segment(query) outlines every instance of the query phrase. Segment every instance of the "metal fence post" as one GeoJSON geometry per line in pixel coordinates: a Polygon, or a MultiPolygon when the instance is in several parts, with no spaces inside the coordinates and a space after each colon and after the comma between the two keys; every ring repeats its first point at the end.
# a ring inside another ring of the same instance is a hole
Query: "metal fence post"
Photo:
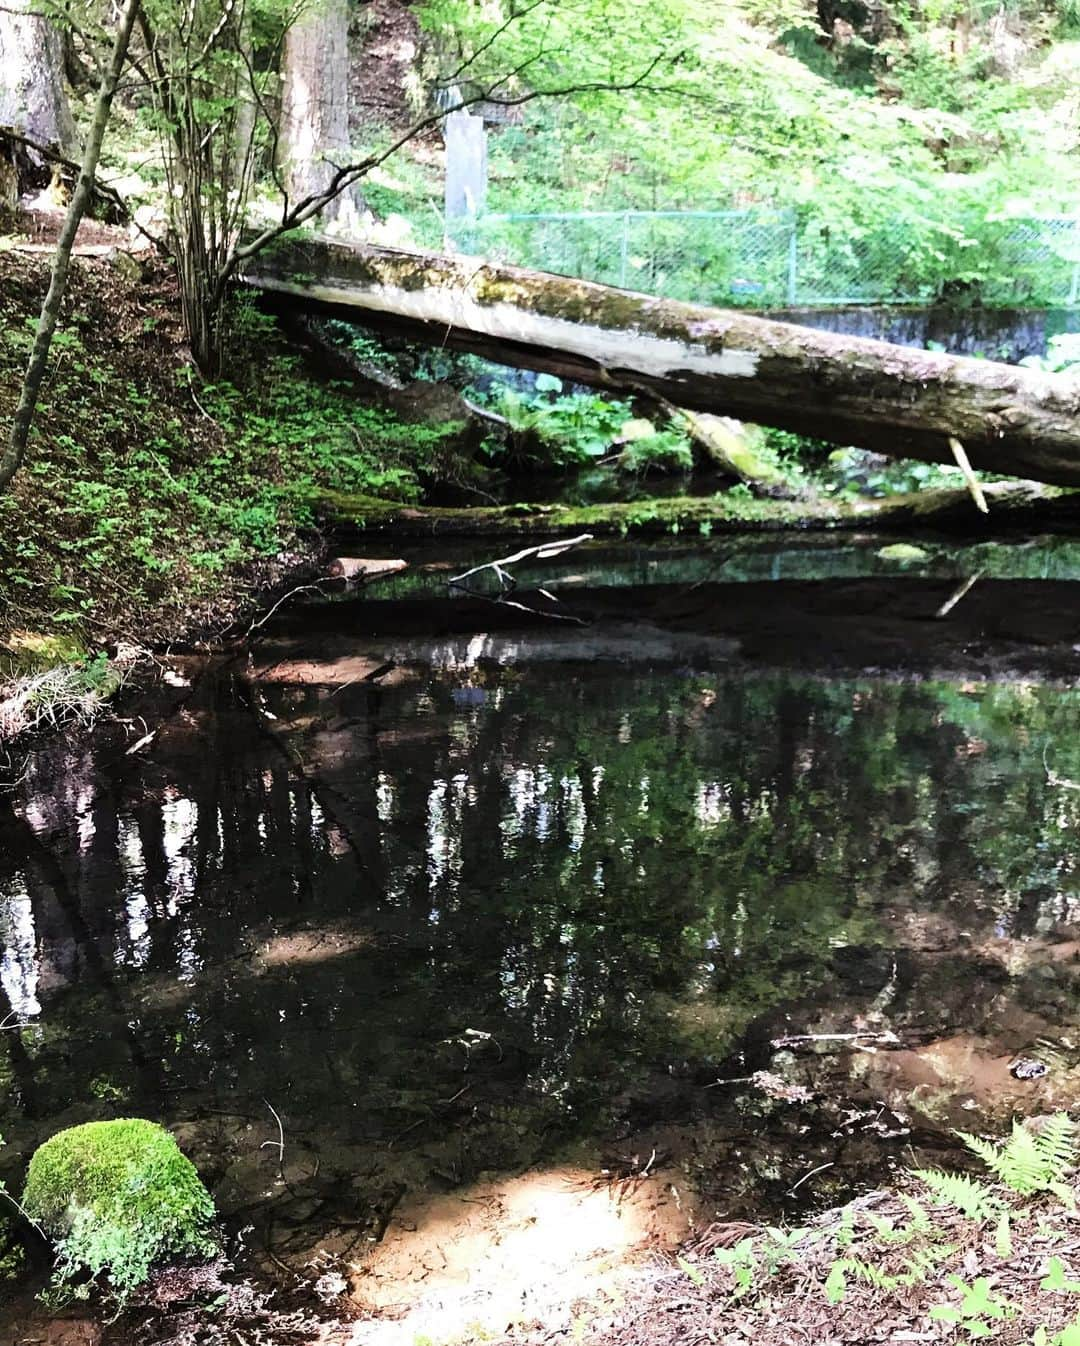
{"type": "Polygon", "coordinates": [[[793,306],[797,303],[798,278],[797,224],[793,219],[790,224],[788,251],[787,300],[789,306],[793,306]]]}
{"type": "Polygon", "coordinates": [[[630,212],[624,210],[622,218],[622,231],[620,255],[620,277],[619,284],[621,288],[625,288],[627,283],[628,275],[629,220],[630,212]]]}

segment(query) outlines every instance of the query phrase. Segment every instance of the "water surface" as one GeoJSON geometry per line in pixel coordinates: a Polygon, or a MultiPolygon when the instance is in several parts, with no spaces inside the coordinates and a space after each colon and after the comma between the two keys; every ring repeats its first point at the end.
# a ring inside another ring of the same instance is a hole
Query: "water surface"
{"type": "MultiPolygon", "coordinates": [[[[0,1034],[7,1172],[60,1125],[135,1112],[172,1126],[208,1180],[232,1230],[248,1227],[251,1254],[298,1266],[318,1247],[366,1257],[405,1201],[568,1161],[595,1172],[632,1173],[649,1159],[678,1175],[705,1215],[789,1212],[844,1196],[901,1163],[952,1148],[951,1131],[1074,1102],[1080,1092],[1080,749],[1077,690],[1033,677],[1008,683],[811,673],[720,657],[565,660],[525,633],[511,662],[486,662],[482,642],[411,639],[411,659],[374,677],[327,672],[316,682],[252,681],[244,664],[186,667],[190,687],[159,686],[141,708],[158,730],[149,748],[126,752],[148,727],[140,721],[36,754],[0,828],[0,1008],[26,1026],[0,1034]],[[1008,1067],[1027,1055],[1051,1067],[1041,1081],[1015,1081],[1008,1067]],[[281,1182],[276,1131],[279,1114],[287,1141],[281,1182]]],[[[378,639],[355,637],[370,671],[379,661],[378,639]]]]}

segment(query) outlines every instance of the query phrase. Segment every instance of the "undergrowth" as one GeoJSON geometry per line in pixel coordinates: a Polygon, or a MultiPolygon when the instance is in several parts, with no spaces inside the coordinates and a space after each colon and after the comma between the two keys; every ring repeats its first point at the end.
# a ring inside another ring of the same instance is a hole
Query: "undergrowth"
{"type": "MultiPolygon", "coordinates": [[[[194,627],[224,627],[257,586],[273,580],[278,556],[301,554],[312,545],[299,532],[311,523],[311,498],[323,489],[358,491],[406,500],[418,498],[422,474],[457,427],[405,425],[388,412],[366,405],[349,385],[318,379],[288,349],[271,319],[241,308],[233,339],[231,380],[205,387],[189,365],[179,327],[173,281],[162,271],[134,284],[105,263],[78,264],[56,342],[27,466],[0,501],[0,643],[18,630],[70,635],[83,646],[173,638],[194,627]]],[[[3,252],[0,256],[0,422],[11,416],[32,334],[33,318],[46,277],[44,263],[3,252]]]]}
{"type": "Polygon", "coordinates": [[[1072,1177],[1078,1158],[1078,1127],[1063,1113],[1027,1125],[1015,1123],[1008,1139],[997,1143],[961,1132],[966,1147],[986,1164],[988,1176],[938,1169],[915,1169],[897,1191],[861,1198],[805,1228],[768,1228],[725,1242],[723,1226],[717,1226],[695,1258],[679,1259],[683,1271],[699,1290],[739,1303],[741,1316],[752,1323],[754,1313],[796,1315],[805,1326],[813,1321],[836,1342],[860,1340],[868,1322],[886,1322],[905,1331],[904,1339],[973,1341],[986,1338],[1035,1346],[1080,1346],[1080,1267],[1075,1261],[1078,1208],[1072,1177]]]}

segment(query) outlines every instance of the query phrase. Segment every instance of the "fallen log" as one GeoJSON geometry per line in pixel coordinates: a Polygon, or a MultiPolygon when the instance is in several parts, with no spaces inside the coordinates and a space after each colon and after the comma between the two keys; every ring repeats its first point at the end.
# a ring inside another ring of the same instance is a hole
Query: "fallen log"
{"type": "Polygon", "coordinates": [[[407,568],[407,562],[401,559],[376,559],[345,557],[331,558],[327,566],[327,575],[332,578],[339,578],[344,580],[347,586],[355,586],[362,585],[372,580],[397,573],[407,568]]]}
{"type": "Polygon", "coordinates": [[[749,315],[623,291],[577,279],[484,263],[478,259],[343,245],[308,237],[287,239],[248,262],[244,282],[305,307],[320,307],[373,328],[600,387],[645,390],[689,410],[723,414],[893,456],[954,464],[953,440],[959,441],[975,469],[1066,485],[1080,485],[1080,378],[853,338],[749,315]]]}
{"type": "MultiPolygon", "coordinates": [[[[929,490],[881,499],[821,500],[744,499],[726,491],[711,497],[670,497],[579,506],[549,504],[458,507],[420,506],[337,492],[325,492],[314,504],[323,524],[341,539],[387,535],[391,537],[548,537],[582,530],[598,535],[705,533],[715,536],[817,531],[880,532],[943,531],[985,537],[991,525],[975,509],[966,489],[929,490]]],[[[1054,499],[1054,489],[1029,482],[998,482],[986,487],[994,532],[1076,529],[1080,523],[1080,495],[1070,492],[1054,499]]]]}

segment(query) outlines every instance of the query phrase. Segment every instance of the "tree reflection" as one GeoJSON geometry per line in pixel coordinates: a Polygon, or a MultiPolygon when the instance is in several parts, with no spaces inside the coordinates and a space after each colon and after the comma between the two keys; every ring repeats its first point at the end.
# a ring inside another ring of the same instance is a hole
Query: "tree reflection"
{"type": "MultiPolygon", "coordinates": [[[[739,1048],[756,1019],[810,996],[887,1004],[890,1023],[912,1016],[918,957],[899,958],[898,913],[933,914],[945,941],[1054,932],[1075,918],[1080,793],[1054,781],[1080,778],[1075,693],[1043,686],[974,686],[552,666],[486,672],[472,667],[406,679],[381,694],[366,686],[259,691],[272,720],[227,696],[169,735],[145,761],[102,747],[45,753],[4,832],[0,871],[0,982],[8,1007],[40,1025],[10,1037],[0,1079],[23,1122],[4,1126],[24,1147],[57,1121],[99,1115],[105,1099],[175,1117],[210,1106],[257,1110],[271,1083],[284,1108],[339,1137],[387,1139],[438,1121],[468,1070],[472,1115],[545,1139],[602,1126],[671,1071],[708,1072],[739,1048]],[[836,951],[879,947],[888,955],[863,958],[839,968],[836,951]]],[[[489,1129],[487,1162],[501,1143],[489,1129]]]]}

